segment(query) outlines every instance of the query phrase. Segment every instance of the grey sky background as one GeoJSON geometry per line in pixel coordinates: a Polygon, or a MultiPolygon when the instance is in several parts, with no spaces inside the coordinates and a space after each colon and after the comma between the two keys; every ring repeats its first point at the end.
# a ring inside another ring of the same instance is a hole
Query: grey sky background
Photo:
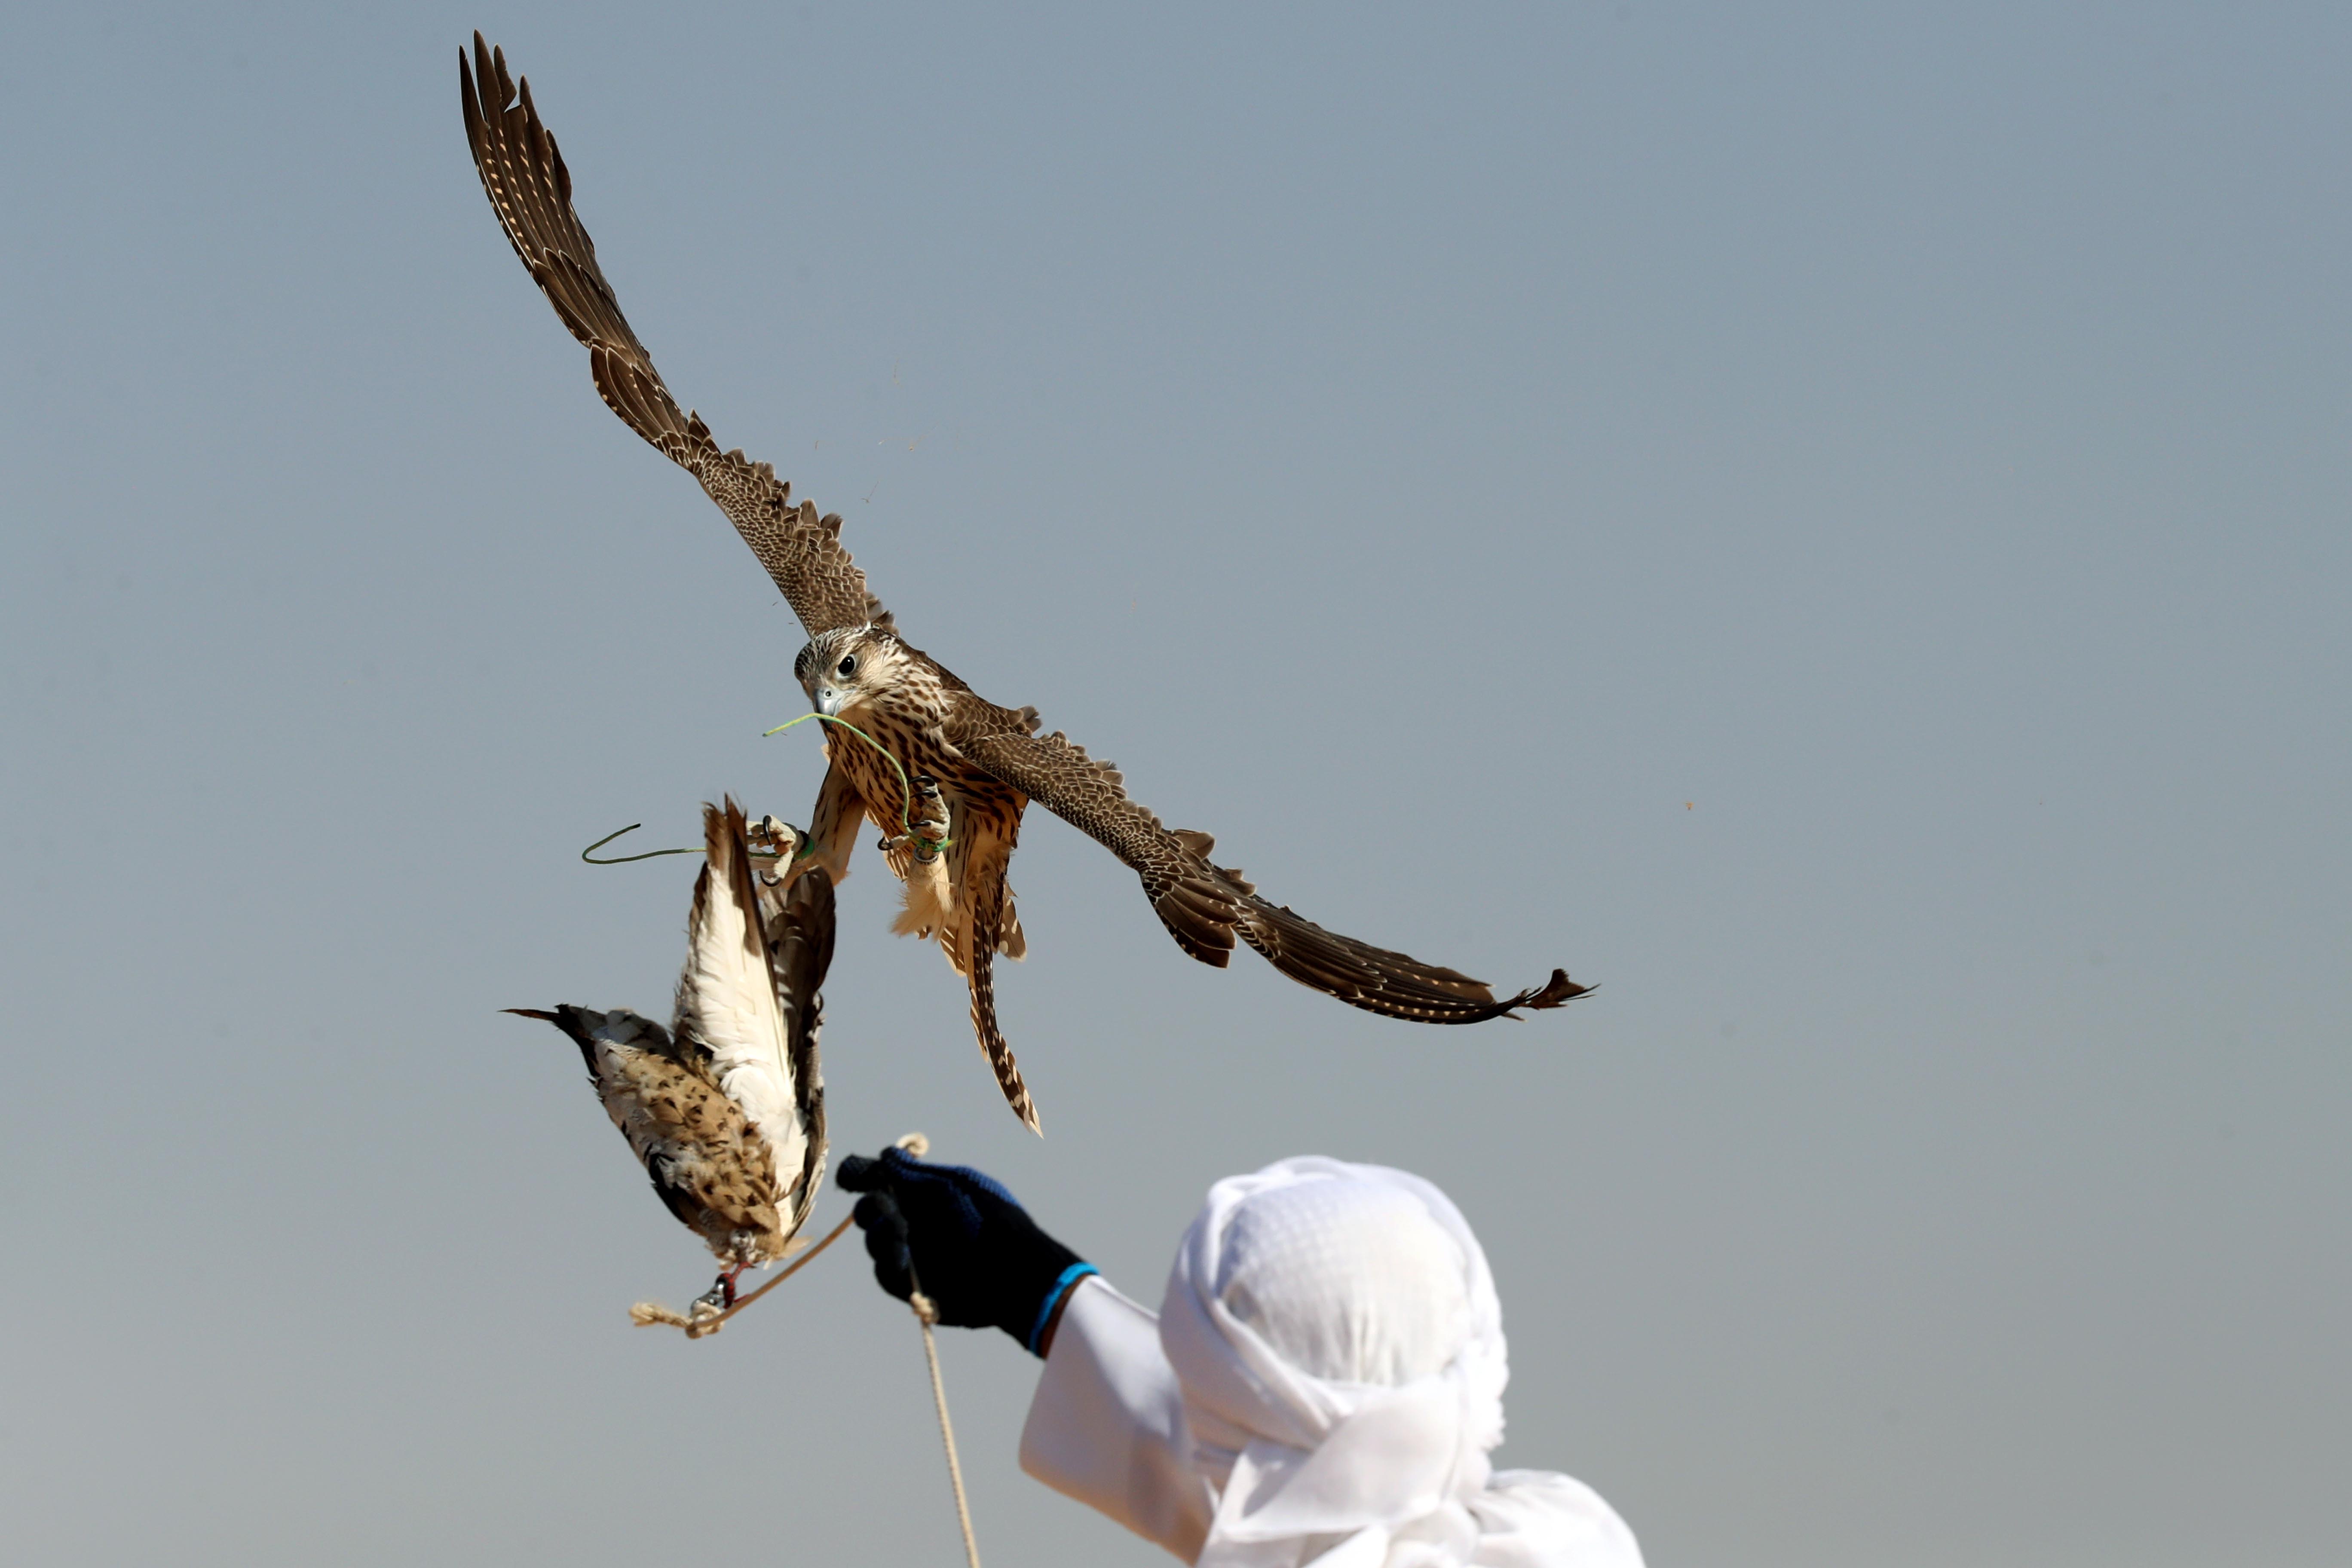
{"type": "MultiPolygon", "coordinates": [[[[481,4],[58,7],[0,23],[0,985],[11,1019],[0,1486],[12,1560],[58,1564],[955,1560],[916,1329],[849,1254],[824,1260],[714,1342],[631,1330],[628,1302],[694,1295],[709,1261],[651,1198],[554,1032],[495,1011],[564,1001],[667,1010],[693,862],[585,868],[578,847],[628,821],[677,844],[719,791],[803,821],[822,768],[789,670],[799,631],[717,510],[597,404],[584,363],[500,237],[464,150],[454,54],[478,25],[530,76],[622,300],[679,397],[827,509],[918,645],[1122,764],[1137,795],[1314,919],[1516,987],[1561,963],[1601,990],[1566,1013],[1453,1032],[1387,1023],[1310,994],[1244,953],[1220,974],[1172,947],[1126,872],[1070,828],[1034,814],[1013,875],[1034,952],[999,987],[1048,1136],[1032,1140],[998,1102],[939,955],[886,934],[896,889],[866,845],[847,886],[824,1051],[838,1152],[922,1128],[1147,1300],[1209,1181],[1299,1151],[1407,1165],[1454,1194],[1493,1255],[1515,1352],[1505,1462],[1569,1469],[1601,1489],[1663,1565],[2340,1563],[2352,1421],[2352,927],[2349,19],[2339,7],[900,8],[481,4]]],[[[950,1335],[946,1367],[989,1561],[1151,1563],[1157,1553],[1017,1474],[1013,1448],[1034,1366],[1000,1336],[950,1335]]]]}

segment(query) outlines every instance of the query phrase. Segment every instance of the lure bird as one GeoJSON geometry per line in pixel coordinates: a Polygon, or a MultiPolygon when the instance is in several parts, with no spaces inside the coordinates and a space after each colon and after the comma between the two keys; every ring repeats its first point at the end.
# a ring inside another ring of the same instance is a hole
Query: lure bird
{"type": "MultiPolygon", "coordinates": [[[[509,1011],[552,1023],[577,1044],[599,1098],[672,1214],[704,1240],[724,1267],[708,1301],[731,1306],[738,1277],[745,1268],[775,1261],[791,1253],[822,1182],[826,1152],[824,1099],[817,1051],[824,982],[835,942],[832,886],[824,877],[765,883],[752,866],[754,837],[732,800],[723,808],[705,806],[706,863],[696,883],[689,921],[689,952],[678,983],[670,1030],[626,1008],[601,1013],[572,1005],[509,1011]]],[[[789,859],[798,837],[768,818],[761,825],[789,859]]]]}
{"type": "Polygon", "coordinates": [[[1036,710],[992,704],[903,637],[838,540],[842,519],[792,499],[790,484],[736,449],[722,451],[698,415],[681,411],[623,315],[572,203],[572,178],[523,82],[476,33],[471,68],[460,49],[461,95],[467,137],[484,188],[512,246],[570,331],[589,349],[592,374],[602,398],[635,433],[692,474],[745,539],[810,637],[794,670],[816,711],[872,739],[872,746],[826,725],[827,773],[813,814],[807,851],[787,875],[820,869],[835,883],[845,878],[860,821],[879,826],[890,870],[908,883],[899,931],[935,939],[969,984],[973,1030],[1010,1105],[1034,1131],[1039,1118],[995,1016],[992,957],[1022,957],[1026,946],[1005,879],[1024,811],[1032,800],[1080,828],[1138,873],[1155,910],[1181,948],[1206,964],[1225,966],[1238,937],[1289,977],[1370,1012],[1425,1023],[1463,1024],[1559,1005],[1588,990],[1557,969],[1546,984],[1498,1000],[1485,983],[1329,931],[1261,897],[1238,870],[1214,865],[1208,834],[1169,827],[1125,794],[1121,773],[1057,732],[1040,736],[1036,710]],[[947,813],[944,835],[914,832],[917,777],[935,784],[947,813]]]}

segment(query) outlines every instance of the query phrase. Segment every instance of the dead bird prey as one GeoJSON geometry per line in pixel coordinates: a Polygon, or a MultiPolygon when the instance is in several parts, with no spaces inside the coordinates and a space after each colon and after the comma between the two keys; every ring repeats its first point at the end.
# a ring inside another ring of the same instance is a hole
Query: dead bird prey
{"type": "Polygon", "coordinates": [[[604,400],[636,433],[693,475],[752,548],[810,636],[794,673],[819,712],[863,731],[905,771],[860,741],[826,725],[827,773],[813,815],[807,856],[788,875],[820,867],[834,882],[845,877],[861,819],[881,826],[890,869],[902,879],[945,849],[945,874],[914,878],[898,930],[936,939],[969,984],[974,1031],[1010,1104],[1033,1130],[1038,1116],[995,1018],[991,963],[998,952],[1018,959],[1026,949],[1005,879],[1024,808],[1032,799],[1094,837],[1140,875],[1148,898],[1179,945],[1201,962],[1224,967],[1238,936],[1289,977],[1361,1008],[1408,1021],[1465,1025],[1528,1008],[1552,1008],[1587,991],[1556,969],[1547,984],[1498,1001],[1483,982],[1329,931],[1261,897],[1239,871],[1213,865],[1208,834],[1171,829],[1125,794],[1119,773],[1058,733],[1039,737],[1036,710],[992,705],[901,637],[838,540],[842,519],[792,501],[789,484],[738,450],[721,451],[698,415],[682,413],[624,317],[572,205],[571,176],[530,95],[478,32],[471,69],[461,49],[461,95],[467,132],[482,184],[513,247],[571,332],[590,349],[593,378],[604,400]],[[908,780],[936,780],[947,814],[946,841],[908,829],[917,815],[908,780]]]}
{"type": "MultiPolygon", "coordinates": [[[[705,805],[706,863],[696,883],[689,921],[689,954],[679,979],[671,1030],[625,1008],[601,1014],[572,1005],[509,1011],[553,1023],[577,1044],[598,1097],[649,1175],[660,1199],[726,1266],[707,1302],[732,1305],[737,1277],[747,1268],[773,1262],[791,1253],[822,1182],[826,1152],[823,1089],[817,1053],[824,983],[835,941],[832,885],[823,877],[767,885],[755,873],[744,815],[730,798],[724,809],[705,805]]],[[[788,861],[798,839],[785,828],[782,854],[788,861]]]]}

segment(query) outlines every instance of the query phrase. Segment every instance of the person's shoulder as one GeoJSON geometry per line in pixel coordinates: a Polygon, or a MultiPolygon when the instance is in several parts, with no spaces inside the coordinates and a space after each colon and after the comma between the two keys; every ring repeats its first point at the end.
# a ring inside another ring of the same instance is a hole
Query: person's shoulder
{"type": "Polygon", "coordinates": [[[1468,1501],[1482,1528],[1482,1541],[1473,1562],[1483,1568],[1643,1568],[1641,1552],[1631,1528],[1593,1488],[1557,1471],[1502,1470],[1494,1473],[1486,1490],[1468,1501]]]}

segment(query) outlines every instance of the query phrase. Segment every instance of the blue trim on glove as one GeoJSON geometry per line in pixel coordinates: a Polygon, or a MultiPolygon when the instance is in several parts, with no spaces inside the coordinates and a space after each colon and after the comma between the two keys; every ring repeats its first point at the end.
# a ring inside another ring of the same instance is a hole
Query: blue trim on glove
{"type": "Polygon", "coordinates": [[[1039,1341],[1056,1307],[1076,1282],[1087,1276],[1099,1274],[1098,1268],[1090,1262],[1079,1261],[1070,1265],[1062,1271],[1043,1300],[1037,1316],[1025,1342],[1026,1348],[1034,1354],[1042,1354],[1038,1348],[1039,1341]]]}

